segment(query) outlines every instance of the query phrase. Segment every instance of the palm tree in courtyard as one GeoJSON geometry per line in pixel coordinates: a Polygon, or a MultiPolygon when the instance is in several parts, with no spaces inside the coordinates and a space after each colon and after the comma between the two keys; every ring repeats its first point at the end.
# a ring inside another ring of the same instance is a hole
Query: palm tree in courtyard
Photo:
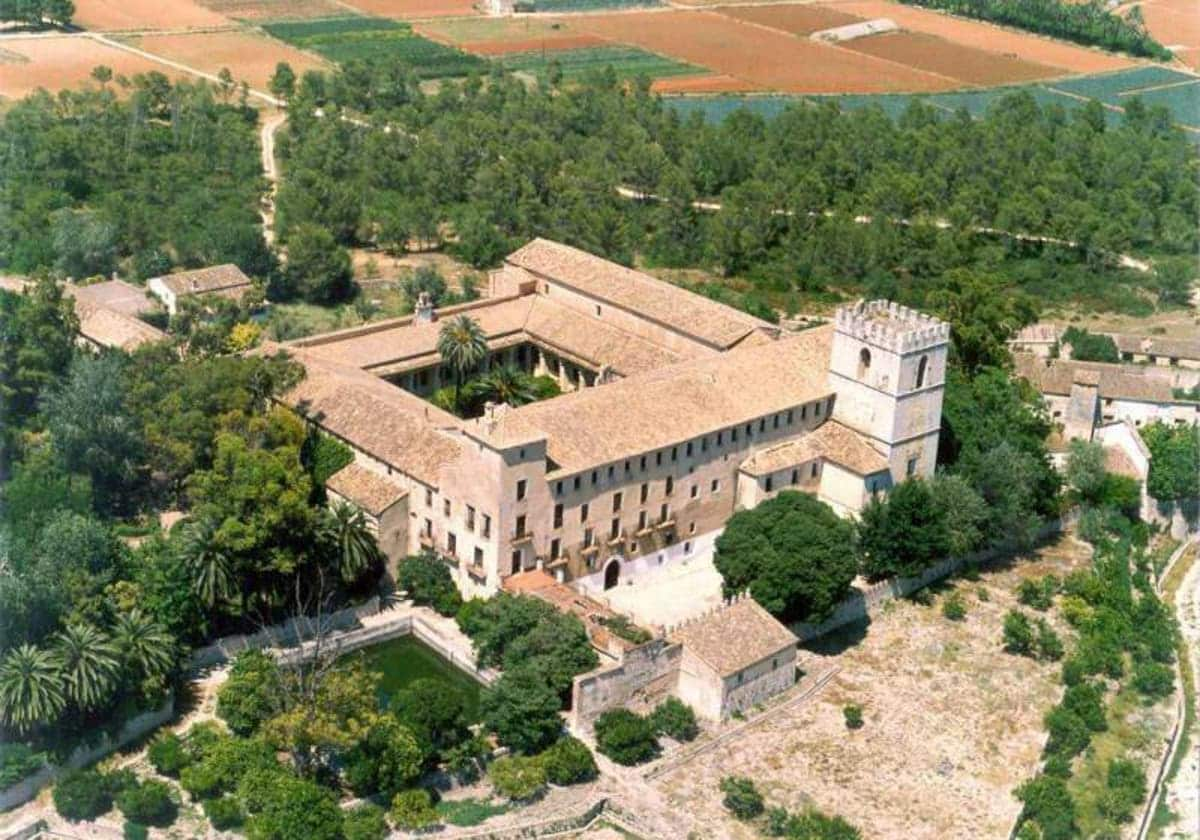
{"type": "Polygon", "coordinates": [[[382,561],[383,556],[375,536],[369,528],[363,512],[345,503],[338,503],[333,505],[327,514],[325,524],[329,538],[335,548],[338,569],[344,581],[353,582],[364,572],[382,561]]]}
{"type": "Polygon", "coordinates": [[[100,706],[109,697],[119,670],[119,652],[116,646],[102,631],[89,624],[72,624],[56,635],[55,649],[60,660],[67,697],[80,709],[91,709],[100,706]]]}
{"type": "Polygon", "coordinates": [[[218,601],[230,600],[236,593],[229,557],[216,538],[217,522],[208,518],[187,524],[182,541],[182,557],[191,575],[192,589],[207,607],[211,607],[218,601]]]}
{"type": "Polygon", "coordinates": [[[505,403],[514,407],[529,404],[542,398],[536,378],[511,365],[506,365],[489,370],[486,374],[470,383],[467,388],[467,397],[472,403],[481,404],[486,402],[505,403]]]}
{"type": "Polygon", "coordinates": [[[55,653],[26,643],[9,651],[0,666],[0,718],[5,724],[23,732],[39,724],[53,723],[66,705],[61,663],[55,653]]]}
{"type": "Polygon", "coordinates": [[[460,389],[467,374],[474,370],[486,359],[488,352],[486,337],[479,323],[466,315],[460,315],[445,322],[439,332],[436,348],[444,363],[455,372],[455,403],[458,404],[460,389]]]}
{"type": "Polygon", "coordinates": [[[175,663],[175,640],[166,629],[136,607],[129,612],[118,616],[114,628],[114,639],[124,667],[145,677],[157,678],[166,674],[175,663]]]}

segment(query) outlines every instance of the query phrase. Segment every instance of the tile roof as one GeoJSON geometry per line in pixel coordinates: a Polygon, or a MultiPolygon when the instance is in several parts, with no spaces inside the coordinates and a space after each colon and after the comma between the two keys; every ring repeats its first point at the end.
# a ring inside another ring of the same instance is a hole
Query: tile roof
{"type": "Polygon", "coordinates": [[[502,412],[496,420],[479,419],[467,427],[470,433],[503,448],[544,435],[548,440],[548,456],[565,472],[573,472],[686,441],[753,419],[829,396],[832,392],[827,379],[832,326],[823,326],[759,346],[740,348],[715,356],[661,367],[641,375],[502,412]]]}
{"type": "Polygon", "coordinates": [[[677,332],[697,339],[717,349],[727,349],[758,328],[775,329],[773,325],[728,306],[567,245],[537,238],[508,256],[506,262],[652,320],[677,332]]]}
{"type": "Polygon", "coordinates": [[[64,284],[64,293],[72,297],[78,302],[99,306],[128,315],[133,316],[158,308],[157,302],[149,297],[146,289],[120,280],[111,280],[87,285],[64,284]]]}
{"type": "Polygon", "coordinates": [[[1157,336],[1151,337],[1120,334],[1111,335],[1120,353],[1151,354],[1161,357],[1200,360],[1200,339],[1175,339],[1157,336]]]}
{"type": "Polygon", "coordinates": [[[669,635],[671,641],[678,642],[721,675],[727,677],[798,643],[798,638],[749,596],[741,596],[733,602],[675,628],[669,635]]]}
{"type": "Polygon", "coordinates": [[[171,291],[178,295],[201,294],[233,289],[239,287],[249,287],[253,283],[235,264],[224,264],[166,275],[157,278],[171,291]]]}
{"type": "Polygon", "coordinates": [[[81,336],[100,346],[132,351],[143,344],[166,339],[166,334],[136,317],[100,306],[76,300],[75,310],[79,320],[79,331],[81,336]]]}
{"type": "Polygon", "coordinates": [[[1014,354],[1015,372],[1025,378],[1043,394],[1069,395],[1073,384],[1078,381],[1088,382],[1095,381],[1098,385],[1100,397],[1157,403],[1171,403],[1175,400],[1169,383],[1145,375],[1139,366],[1100,363],[1058,359],[1042,360],[1028,354],[1014,354]]]}
{"type": "Polygon", "coordinates": [[[352,461],[329,478],[325,485],[328,490],[352,502],[369,514],[379,516],[407,495],[407,490],[385,477],[352,461]]]}
{"type": "Polygon", "coordinates": [[[1053,323],[1036,323],[1025,326],[1009,340],[1008,344],[1025,344],[1044,343],[1051,344],[1059,340],[1059,328],[1053,323]]]}
{"type": "Polygon", "coordinates": [[[306,376],[299,384],[281,397],[281,401],[297,410],[336,436],[352,442],[357,448],[431,486],[438,486],[440,468],[460,457],[462,443],[453,432],[462,424],[459,419],[369,373],[324,359],[302,348],[265,345],[260,352],[284,349],[306,369],[306,376]]]}
{"type": "Polygon", "coordinates": [[[808,434],[755,452],[740,465],[741,471],[754,477],[766,475],[793,467],[820,458],[842,466],[859,475],[868,475],[888,469],[888,461],[872,447],[862,435],[831,419],[808,434]]]}

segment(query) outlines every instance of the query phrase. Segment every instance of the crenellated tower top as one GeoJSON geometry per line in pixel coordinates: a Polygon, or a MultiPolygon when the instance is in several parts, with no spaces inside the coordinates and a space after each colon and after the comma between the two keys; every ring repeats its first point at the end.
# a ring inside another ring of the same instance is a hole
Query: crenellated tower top
{"type": "Polygon", "coordinates": [[[949,324],[929,315],[891,301],[861,301],[838,308],[835,315],[835,331],[899,354],[904,354],[945,343],[949,340],[950,328],[949,324]]]}

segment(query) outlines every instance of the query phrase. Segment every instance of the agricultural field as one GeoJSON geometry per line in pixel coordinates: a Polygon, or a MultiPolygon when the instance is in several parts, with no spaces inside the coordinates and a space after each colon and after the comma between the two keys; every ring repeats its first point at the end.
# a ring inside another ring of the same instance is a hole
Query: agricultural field
{"type": "Polygon", "coordinates": [[[455,48],[435,42],[416,34],[408,24],[381,18],[345,17],[345,18],[286,23],[267,24],[263,27],[270,35],[338,63],[359,59],[382,57],[403,61],[422,78],[433,78],[459,76],[486,66],[481,59],[455,48]]]}
{"type": "Polygon", "coordinates": [[[216,11],[192,0],[76,0],[75,24],[85,29],[99,31],[138,30],[166,28],[207,27],[229,25],[231,21],[216,11]]]}
{"type": "Polygon", "coordinates": [[[254,22],[309,19],[341,16],[347,13],[347,7],[336,0],[204,0],[206,7],[230,18],[242,21],[254,22]]]}
{"type": "Polygon", "coordinates": [[[599,46],[560,52],[538,50],[501,56],[497,60],[506,70],[534,74],[540,82],[544,82],[552,63],[557,63],[565,81],[573,81],[611,67],[619,79],[632,79],[644,76],[655,80],[678,75],[693,76],[700,73],[702,69],[637,49],[620,46],[599,46]]]}
{"type": "Polygon", "coordinates": [[[399,19],[413,19],[477,15],[476,0],[348,0],[346,4],[366,14],[399,19]]]}
{"type": "Polygon", "coordinates": [[[1194,0],[1149,0],[1135,4],[1140,7],[1147,29],[1156,40],[1174,51],[1175,55],[1193,69],[1200,70],[1200,20],[1194,0]]]}
{"type": "Polygon", "coordinates": [[[1004,653],[1000,644],[1004,614],[1015,605],[1015,589],[1021,580],[1051,573],[1061,575],[1088,562],[1090,548],[1066,536],[1011,568],[984,573],[978,582],[957,581],[951,586],[965,601],[968,615],[960,622],[943,617],[940,606],[951,590],[943,591],[929,607],[908,601],[893,602],[869,624],[854,626],[801,649],[799,666],[812,675],[840,668],[831,681],[812,698],[769,714],[702,758],[673,769],[651,782],[673,809],[690,815],[706,828],[693,836],[745,840],[761,835],[728,817],[716,792],[723,775],[752,776],[769,804],[796,810],[808,805],[849,819],[867,837],[903,837],[912,840],[944,840],[1007,836],[1021,808],[1011,790],[1036,771],[1045,734],[1041,718],[1060,695],[1059,666],[1004,653]],[[847,730],[841,709],[848,703],[861,705],[866,723],[862,730],[847,730]]]}
{"type": "Polygon", "coordinates": [[[972,85],[994,85],[1051,78],[1063,74],[1061,69],[954,43],[927,33],[898,31],[851,40],[842,46],[847,49],[906,65],[972,85]]]}
{"type": "Polygon", "coordinates": [[[758,24],[798,35],[808,35],[814,32],[860,22],[862,18],[825,6],[806,4],[778,4],[757,6],[736,6],[720,9],[721,13],[736,20],[758,24]]]}
{"type": "Polygon", "coordinates": [[[163,65],[119,48],[102,43],[85,36],[63,35],[56,37],[5,38],[0,45],[0,97],[7,99],[20,98],[41,88],[53,91],[95,83],[90,75],[95,66],[104,65],[113,70],[114,75],[130,76],[156,70],[171,76],[180,76],[163,65]]]}
{"type": "Polygon", "coordinates": [[[222,32],[157,35],[126,39],[131,45],[212,74],[219,73],[222,68],[228,68],[237,82],[245,81],[252,89],[265,90],[278,62],[288,62],[298,75],[309,69],[322,69],[323,63],[317,58],[280,42],[251,32],[226,31],[222,32]]]}

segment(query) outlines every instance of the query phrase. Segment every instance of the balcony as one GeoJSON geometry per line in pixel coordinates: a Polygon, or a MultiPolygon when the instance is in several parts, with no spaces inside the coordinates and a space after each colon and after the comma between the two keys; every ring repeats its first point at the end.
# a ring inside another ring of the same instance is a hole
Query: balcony
{"type": "Polygon", "coordinates": [[[526,531],[519,534],[514,534],[511,540],[511,544],[514,546],[523,545],[532,541],[534,535],[532,531],[526,531]]]}
{"type": "Polygon", "coordinates": [[[423,547],[429,549],[435,549],[435,540],[433,535],[422,531],[419,536],[419,544],[423,547]]]}
{"type": "Polygon", "coordinates": [[[651,527],[655,530],[663,530],[673,528],[676,523],[674,517],[653,523],[651,527]]]}
{"type": "Polygon", "coordinates": [[[606,542],[610,546],[614,546],[624,542],[626,539],[626,535],[624,531],[621,531],[618,535],[608,538],[606,542]]]}
{"type": "Polygon", "coordinates": [[[471,562],[463,564],[463,567],[471,577],[481,581],[486,581],[487,577],[487,573],[484,566],[471,562]]]}
{"type": "Polygon", "coordinates": [[[592,544],[581,549],[581,555],[589,555],[596,554],[599,550],[600,546],[596,543],[592,544]]]}

